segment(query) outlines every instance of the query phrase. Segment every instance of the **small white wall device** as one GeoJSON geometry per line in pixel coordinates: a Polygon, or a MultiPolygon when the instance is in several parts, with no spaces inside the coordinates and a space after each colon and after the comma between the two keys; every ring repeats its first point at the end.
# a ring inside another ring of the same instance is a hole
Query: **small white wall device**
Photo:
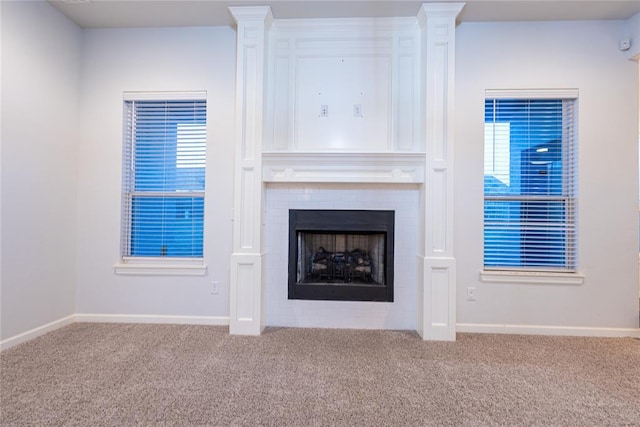
{"type": "Polygon", "coordinates": [[[619,40],[619,50],[622,51],[626,51],[630,49],[631,45],[631,40],[629,39],[619,40]]]}

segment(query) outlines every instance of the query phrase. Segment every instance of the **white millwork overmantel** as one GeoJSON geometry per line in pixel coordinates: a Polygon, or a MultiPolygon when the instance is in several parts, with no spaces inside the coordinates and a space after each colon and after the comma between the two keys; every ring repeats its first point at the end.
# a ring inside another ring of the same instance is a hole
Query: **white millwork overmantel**
{"type": "Polygon", "coordinates": [[[237,24],[236,108],[233,250],[231,259],[230,308],[230,334],[259,335],[265,326],[264,237],[263,202],[267,183],[412,184],[419,188],[420,208],[419,219],[416,329],[424,340],[455,340],[456,314],[456,267],[453,246],[453,153],[455,46],[455,20],[464,3],[427,3],[422,5],[416,18],[351,19],[273,20],[269,6],[229,8],[237,24]]]}

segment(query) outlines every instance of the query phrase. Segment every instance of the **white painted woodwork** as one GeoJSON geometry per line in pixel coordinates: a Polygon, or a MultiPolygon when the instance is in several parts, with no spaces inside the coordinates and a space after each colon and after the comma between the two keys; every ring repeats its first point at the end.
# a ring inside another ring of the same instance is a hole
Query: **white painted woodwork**
{"type": "Polygon", "coordinates": [[[424,153],[330,153],[316,152],[312,153],[286,152],[263,153],[263,181],[268,182],[285,182],[360,183],[413,184],[420,184],[424,182],[424,153]]]}
{"type": "Polygon", "coordinates": [[[265,151],[348,152],[375,152],[420,151],[419,126],[419,33],[415,18],[382,19],[336,19],[276,20],[270,33],[268,112],[265,125],[265,151]]]}
{"type": "Polygon", "coordinates": [[[421,32],[421,79],[424,111],[423,128],[426,153],[425,162],[425,181],[422,207],[423,227],[423,242],[420,246],[419,263],[423,266],[420,274],[418,310],[418,331],[424,340],[455,340],[456,326],[456,265],[453,250],[453,168],[455,53],[455,20],[465,3],[430,3],[422,5],[418,15],[421,32]]]}
{"type": "Polygon", "coordinates": [[[267,34],[273,19],[270,7],[233,7],[229,9],[237,23],[236,94],[236,126],[234,180],[233,251],[231,258],[230,285],[230,314],[229,325],[231,334],[259,335],[264,327],[263,318],[262,265],[263,261],[262,238],[262,203],[263,199],[262,168],[262,138],[267,39],[267,34]]]}
{"type": "Polygon", "coordinates": [[[420,184],[419,267],[417,329],[424,339],[455,340],[455,260],[453,256],[453,103],[455,40],[455,19],[464,4],[424,4],[416,19],[276,20],[268,32],[268,8],[230,8],[238,22],[237,123],[234,232],[234,252],[232,256],[230,333],[259,334],[263,326],[262,238],[263,183],[357,183],[420,184]],[[269,46],[268,73],[263,67],[267,42],[269,46]]]}

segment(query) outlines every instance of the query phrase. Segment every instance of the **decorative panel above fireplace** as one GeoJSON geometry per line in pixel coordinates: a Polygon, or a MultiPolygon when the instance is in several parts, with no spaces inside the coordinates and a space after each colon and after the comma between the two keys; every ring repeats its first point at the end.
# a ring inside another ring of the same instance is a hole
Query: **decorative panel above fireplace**
{"type": "Polygon", "coordinates": [[[289,299],[371,301],[393,302],[394,231],[394,212],[374,210],[289,210],[289,299]]]}
{"type": "Polygon", "coordinates": [[[267,79],[267,111],[263,144],[266,151],[313,152],[421,152],[426,148],[421,137],[420,42],[418,21],[414,18],[401,17],[392,19],[276,20],[270,29],[269,59],[267,79]]]}

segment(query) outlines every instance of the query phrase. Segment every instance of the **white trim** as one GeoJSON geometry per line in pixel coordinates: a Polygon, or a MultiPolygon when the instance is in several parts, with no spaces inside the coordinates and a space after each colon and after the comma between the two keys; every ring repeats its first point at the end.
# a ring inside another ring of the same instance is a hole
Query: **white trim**
{"type": "Polygon", "coordinates": [[[498,99],[529,99],[533,98],[538,99],[574,99],[578,98],[579,93],[578,89],[569,88],[565,89],[489,89],[485,90],[485,98],[498,99]]]}
{"type": "MultiPolygon", "coordinates": [[[[76,322],[98,323],[166,324],[229,326],[229,316],[194,316],[115,314],[92,314],[83,313],[68,316],[9,338],[0,342],[0,352],[76,322]]],[[[456,328],[457,333],[476,333],[509,334],[559,336],[608,337],[625,337],[640,338],[640,328],[573,327],[557,326],[529,325],[483,324],[457,323],[456,328]]]]}
{"type": "Polygon", "coordinates": [[[417,17],[421,23],[430,17],[446,18],[447,19],[453,15],[455,19],[467,3],[463,2],[447,3],[441,2],[433,3],[424,3],[422,4],[417,17]]]}
{"type": "Polygon", "coordinates": [[[425,179],[421,189],[419,215],[420,221],[419,232],[418,293],[420,298],[416,312],[417,331],[424,340],[456,340],[456,265],[454,245],[454,204],[455,194],[454,181],[456,176],[454,159],[455,109],[455,19],[465,4],[461,3],[423,3],[419,10],[417,17],[420,29],[420,97],[421,109],[420,137],[425,148],[425,179]]]}
{"type": "Polygon", "coordinates": [[[500,271],[484,270],[480,272],[480,280],[485,283],[515,283],[538,284],[578,285],[584,284],[585,275],[578,273],[568,273],[537,271],[500,271]]]}
{"type": "Polygon", "coordinates": [[[270,27],[274,19],[270,6],[232,6],[227,8],[237,24],[240,21],[258,21],[259,24],[265,23],[267,28],[270,27]]]}
{"type": "Polygon", "coordinates": [[[6,339],[0,342],[0,352],[25,342],[29,341],[63,327],[77,322],[94,323],[123,323],[146,324],[173,324],[196,325],[229,326],[229,316],[188,316],[166,315],[138,315],[132,314],[128,315],[114,314],[84,314],[74,314],[14,336],[6,339]]]}
{"type": "Polygon", "coordinates": [[[353,183],[400,183],[419,184],[424,182],[425,172],[425,153],[373,153],[339,152],[266,152],[263,155],[263,182],[300,182],[353,183]]]}
{"type": "Polygon", "coordinates": [[[75,315],[75,322],[100,323],[127,323],[150,324],[173,324],[196,325],[204,325],[225,326],[229,325],[229,316],[191,316],[169,315],[147,315],[125,314],[97,314],[83,313],[75,315]]]}
{"type": "Polygon", "coordinates": [[[417,22],[415,18],[411,17],[393,17],[357,18],[308,18],[274,19],[272,30],[279,33],[290,32],[303,32],[307,34],[312,33],[323,32],[330,30],[334,34],[342,33],[350,31],[354,31],[359,33],[370,32],[378,34],[386,32],[399,31],[414,31],[417,22]]]}
{"type": "Polygon", "coordinates": [[[230,258],[229,313],[229,334],[259,335],[264,328],[265,308],[262,255],[261,253],[264,241],[263,214],[264,186],[262,180],[262,150],[264,130],[267,56],[268,44],[268,32],[273,20],[270,6],[260,7],[229,7],[230,11],[237,23],[236,40],[236,64],[235,111],[237,119],[235,123],[234,152],[233,199],[232,253],[230,258]]]}
{"type": "Polygon", "coordinates": [[[458,323],[456,326],[456,331],[462,333],[478,333],[501,334],[535,335],[558,336],[602,337],[625,337],[640,338],[640,328],[618,328],[566,326],[525,325],[491,324],[480,324],[458,323]]]}
{"type": "Polygon", "coordinates": [[[123,100],[128,101],[160,100],[162,101],[171,100],[207,100],[207,91],[155,91],[151,92],[145,91],[125,91],[123,94],[123,100]]]}
{"type": "Polygon", "coordinates": [[[75,319],[75,315],[70,315],[65,317],[14,336],[6,339],[0,342],[0,351],[3,351],[17,345],[31,340],[43,335],[68,325],[74,323],[75,319]]]}
{"type": "Polygon", "coordinates": [[[201,276],[205,275],[207,271],[207,267],[202,258],[169,258],[125,257],[121,262],[114,265],[114,272],[119,275],[151,275],[194,276],[201,276]]]}

